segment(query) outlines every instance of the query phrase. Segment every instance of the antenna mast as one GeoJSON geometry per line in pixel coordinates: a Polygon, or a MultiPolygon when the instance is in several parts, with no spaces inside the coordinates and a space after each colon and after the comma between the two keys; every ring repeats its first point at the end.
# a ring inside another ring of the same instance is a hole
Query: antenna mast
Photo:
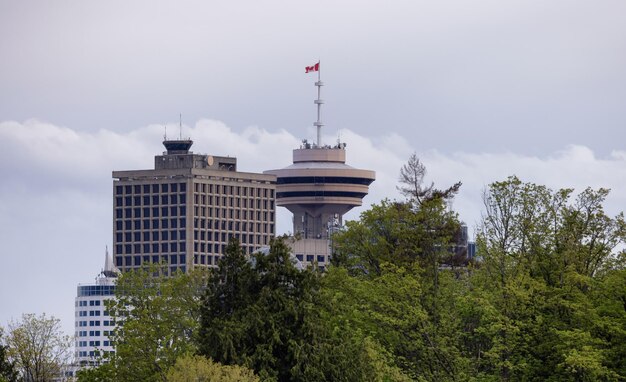
{"type": "Polygon", "coordinates": [[[179,140],[182,140],[182,113],[179,113],[179,140]]]}
{"type": "Polygon", "coordinates": [[[321,121],[321,105],[325,103],[321,98],[321,88],[324,84],[321,80],[321,68],[320,61],[318,61],[318,81],[314,83],[316,87],[317,85],[317,90],[318,94],[317,99],[313,101],[317,106],[317,120],[314,124],[317,128],[317,147],[322,147],[321,136],[321,127],[325,125],[321,121]]]}

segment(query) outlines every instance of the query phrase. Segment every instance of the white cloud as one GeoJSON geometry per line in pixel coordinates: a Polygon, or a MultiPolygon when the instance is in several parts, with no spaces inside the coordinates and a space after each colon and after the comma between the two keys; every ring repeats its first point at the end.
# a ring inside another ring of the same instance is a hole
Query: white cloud
{"type": "MultiPolygon", "coordinates": [[[[0,216],[3,266],[0,270],[0,324],[24,312],[45,311],[63,319],[67,331],[73,330],[73,300],[77,283],[89,281],[102,268],[104,247],[111,243],[111,170],[152,168],[154,155],[162,152],[163,125],[150,125],[125,133],[104,130],[88,133],[36,120],[22,122],[9,121],[0,123],[0,216]]],[[[607,158],[598,158],[590,148],[579,145],[571,145],[544,157],[528,156],[510,152],[492,153],[457,152],[450,155],[434,150],[417,153],[428,169],[427,179],[441,188],[460,180],[464,183],[453,207],[471,227],[480,219],[482,190],[490,183],[514,174],[526,181],[547,185],[553,188],[572,187],[580,191],[588,186],[612,188],[612,192],[606,203],[607,211],[614,215],[626,205],[626,153],[617,149],[607,158]]],[[[202,118],[193,127],[183,126],[182,136],[191,136],[195,142],[192,149],[197,152],[238,157],[238,170],[254,172],[284,167],[290,164],[292,149],[299,146],[301,140],[284,130],[272,131],[256,126],[248,127],[238,132],[221,122],[202,118]]],[[[400,168],[414,150],[415,145],[400,135],[390,133],[368,138],[351,130],[342,130],[340,135],[347,144],[347,161],[352,167],[376,170],[376,180],[371,187],[364,206],[349,213],[347,217],[353,219],[369,205],[386,197],[400,198],[396,188],[400,168]]],[[[290,230],[291,219],[287,210],[279,209],[278,231],[285,232],[290,230]]],[[[168,135],[178,135],[178,128],[168,128],[168,135]]],[[[324,142],[334,142],[335,136],[323,136],[324,142]]]]}

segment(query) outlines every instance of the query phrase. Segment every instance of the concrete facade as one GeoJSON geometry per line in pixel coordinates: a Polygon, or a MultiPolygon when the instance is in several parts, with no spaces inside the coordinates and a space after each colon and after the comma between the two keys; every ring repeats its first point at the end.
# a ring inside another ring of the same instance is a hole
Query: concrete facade
{"type": "Polygon", "coordinates": [[[155,168],[151,170],[113,171],[113,237],[115,265],[123,271],[140,267],[148,263],[166,263],[170,273],[179,270],[185,272],[196,266],[214,267],[231,237],[238,238],[246,253],[251,253],[260,247],[268,244],[275,234],[275,198],[276,176],[268,174],[237,172],[237,158],[195,154],[189,150],[193,142],[189,140],[165,140],[164,145],[168,151],[155,157],[155,168]]]}
{"type": "Polygon", "coordinates": [[[329,261],[333,250],[330,246],[330,239],[333,231],[341,227],[344,214],[353,208],[362,204],[362,199],[367,195],[370,185],[375,179],[375,171],[352,168],[345,163],[346,159],[345,144],[319,147],[305,142],[302,147],[293,150],[293,164],[283,169],[265,171],[265,174],[275,175],[277,179],[276,194],[276,205],[286,207],[293,215],[293,233],[296,240],[290,245],[297,258],[305,264],[316,263],[323,268],[329,261]]]}

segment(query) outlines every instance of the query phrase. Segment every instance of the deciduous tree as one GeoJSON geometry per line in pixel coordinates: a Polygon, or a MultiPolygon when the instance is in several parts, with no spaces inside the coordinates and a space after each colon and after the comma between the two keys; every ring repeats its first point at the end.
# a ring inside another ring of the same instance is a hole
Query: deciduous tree
{"type": "Polygon", "coordinates": [[[54,317],[48,317],[44,314],[38,316],[34,314],[23,314],[20,321],[14,321],[9,324],[7,341],[9,357],[13,360],[21,380],[32,382],[41,382],[50,381],[56,378],[62,378],[62,366],[69,363],[71,352],[71,338],[62,332],[60,320],[54,317]]]}

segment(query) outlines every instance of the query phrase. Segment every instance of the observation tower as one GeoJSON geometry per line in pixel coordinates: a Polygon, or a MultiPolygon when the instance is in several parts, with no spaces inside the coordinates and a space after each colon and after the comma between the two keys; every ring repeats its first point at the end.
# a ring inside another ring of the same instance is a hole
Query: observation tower
{"type": "Polygon", "coordinates": [[[369,186],[375,179],[375,172],[352,167],[346,164],[346,143],[339,142],[335,145],[324,145],[321,141],[321,107],[324,102],[320,97],[323,84],[320,78],[319,63],[307,68],[307,72],[318,71],[318,79],[315,83],[318,95],[314,102],[317,106],[317,121],[313,124],[317,129],[317,143],[309,143],[306,139],[299,148],[293,150],[293,164],[281,169],[264,171],[265,174],[271,174],[277,176],[276,191],[276,204],[286,208],[293,213],[293,232],[296,240],[292,249],[300,261],[307,263],[315,261],[322,266],[328,262],[331,253],[329,240],[333,231],[342,226],[343,215],[353,208],[362,205],[362,200],[368,193],[369,186]]]}

